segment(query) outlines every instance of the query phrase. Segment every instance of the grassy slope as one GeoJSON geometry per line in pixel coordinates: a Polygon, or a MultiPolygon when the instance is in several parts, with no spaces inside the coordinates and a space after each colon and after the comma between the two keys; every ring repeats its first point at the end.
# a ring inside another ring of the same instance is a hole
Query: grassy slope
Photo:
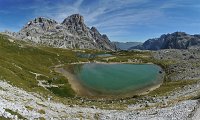
{"type": "Polygon", "coordinates": [[[36,80],[36,75],[32,73],[36,73],[43,74],[37,78],[39,80],[44,80],[51,84],[61,86],[58,88],[49,89],[54,93],[57,94],[63,97],[72,96],[74,95],[74,93],[67,81],[67,79],[60,75],[54,72],[53,71],[51,67],[55,65],[67,63],[68,62],[77,61],[73,52],[72,51],[60,49],[44,47],[32,47],[25,43],[16,41],[15,43],[8,41],[9,37],[2,35],[0,35],[0,77],[1,81],[3,79],[7,80],[12,84],[16,86],[20,87],[28,91],[32,91],[40,93],[40,92],[48,94],[52,94],[47,90],[46,90],[42,87],[38,86],[38,81],[36,80]]]}
{"type": "MultiPolygon", "coordinates": [[[[66,78],[59,74],[54,72],[52,66],[73,62],[84,61],[88,61],[88,59],[82,58],[77,58],[75,54],[72,50],[68,50],[55,48],[45,47],[35,47],[31,46],[26,43],[18,41],[15,41],[15,43],[7,41],[9,38],[3,35],[0,35],[0,80],[4,79],[8,81],[15,86],[22,88],[28,91],[40,93],[43,95],[55,95],[62,97],[68,97],[76,95],[68,83],[66,78]],[[43,80],[50,84],[59,86],[58,88],[56,87],[49,88],[49,91],[38,85],[38,80],[43,80]],[[38,73],[42,75],[35,78],[36,77],[34,73],[38,73]]],[[[105,62],[127,62],[128,59],[134,60],[137,59],[139,63],[145,63],[151,62],[159,65],[166,69],[170,64],[174,64],[174,61],[162,61],[154,60],[151,56],[151,52],[136,52],[120,51],[122,52],[110,53],[114,55],[114,59],[110,59],[105,62]]],[[[114,108],[120,109],[127,106],[126,105],[134,103],[136,99],[129,99],[123,104],[118,100],[95,101],[87,100],[83,103],[81,98],[62,99],[62,101],[66,103],[77,104],[85,106],[92,106],[94,105],[103,108],[111,109],[114,108]]],[[[191,83],[192,85],[193,81],[184,82],[180,81],[174,82],[166,81],[160,88],[154,91],[149,94],[150,96],[159,95],[161,96],[172,91],[177,88],[191,83]]],[[[85,53],[98,53],[102,51],[86,50],[85,53]]],[[[96,58],[93,60],[105,61],[104,58],[96,58]]]]}
{"type": "MultiPolygon", "coordinates": [[[[83,106],[92,106],[94,105],[102,108],[111,109],[121,109],[127,105],[122,104],[118,101],[113,103],[109,100],[103,101],[86,100],[84,104],[81,98],[77,97],[71,98],[71,96],[75,96],[75,94],[68,83],[66,78],[59,74],[54,72],[52,66],[73,62],[84,61],[88,61],[88,59],[82,58],[77,58],[75,54],[72,50],[68,50],[48,47],[35,47],[31,46],[27,43],[20,41],[11,42],[7,39],[11,39],[9,37],[0,34],[0,80],[5,80],[13,85],[21,88],[27,91],[31,92],[35,92],[47,97],[49,95],[53,96],[54,100],[58,100],[61,102],[69,104],[77,104],[83,106]],[[48,90],[38,85],[38,80],[44,80],[51,84],[60,86],[59,88],[53,87],[48,90]],[[32,73],[37,73],[42,74],[42,76],[38,76],[36,81],[36,75],[32,73]],[[69,99],[62,98],[64,97],[70,97],[69,99]]],[[[85,50],[86,53],[98,53],[101,51],[85,50]]]]}

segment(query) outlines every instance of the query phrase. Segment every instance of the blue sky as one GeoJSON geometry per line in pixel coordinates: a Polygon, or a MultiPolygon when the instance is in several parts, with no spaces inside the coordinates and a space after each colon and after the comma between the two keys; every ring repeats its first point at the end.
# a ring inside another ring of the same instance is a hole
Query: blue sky
{"type": "Polygon", "coordinates": [[[8,30],[13,31],[19,31],[28,21],[40,16],[54,19],[59,22],[61,22],[68,16],[72,14],[78,13],[84,16],[85,22],[89,27],[96,26],[100,32],[107,34],[111,41],[144,41],[150,38],[158,37],[162,34],[167,33],[171,33],[177,31],[181,31],[186,32],[190,34],[200,34],[200,0],[0,0],[0,31],[8,30]]]}

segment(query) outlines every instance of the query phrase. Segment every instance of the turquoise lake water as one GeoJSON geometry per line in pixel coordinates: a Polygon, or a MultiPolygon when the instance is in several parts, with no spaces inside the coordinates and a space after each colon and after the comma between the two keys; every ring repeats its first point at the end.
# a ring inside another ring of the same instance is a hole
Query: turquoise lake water
{"type": "Polygon", "coordinates": [[[102,64],[90,63],[88,64],[80,65],[76,65],[75,67],[76,75],[81,84],[86,87],[99,93],[104,94],[121,94],[129,92],[143,89],[146,87],[152,86],[157,84],[161,82],[162,81],[161,76],[162,76],[160,72],[158,71],[162,71],[160,67],[152,64],[102,64]]]}

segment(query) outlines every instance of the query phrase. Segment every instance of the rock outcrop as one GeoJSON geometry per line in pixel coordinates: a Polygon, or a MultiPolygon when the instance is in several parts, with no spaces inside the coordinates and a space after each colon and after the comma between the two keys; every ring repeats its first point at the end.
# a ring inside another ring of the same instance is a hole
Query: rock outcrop
{"type": "Polygon", "coordinates": [[[40,17],[37,18],[27,23],[18,33],[14,33],[10,34],[16,38],[21,39],[26,41],[27,40],[37,43],[54,47],[62,48],[77,49],[89,49],[110,50],[116,50],[116,48],[114,44],[110,42],[110,41],[106,35],[101,35],[95,27],[92,27],[91,29],[84,24],[84,17],[78,14],[75,14],[68,17],[61,23],[59,23],[54,20],[46,18],[40,17]]]}
{"type": "Polygon", "coordinates": [[[184,32],[175,32],[171,34],[165,34],[160,36],[160,38],[150,39],[146,41],[141,45],[140,45],[130,48],[130,50],[133,49],[150,50],[154,50],[167,49],[184,49],[200,47],[200,35],[191,35],[187,34],[184,32]]]}

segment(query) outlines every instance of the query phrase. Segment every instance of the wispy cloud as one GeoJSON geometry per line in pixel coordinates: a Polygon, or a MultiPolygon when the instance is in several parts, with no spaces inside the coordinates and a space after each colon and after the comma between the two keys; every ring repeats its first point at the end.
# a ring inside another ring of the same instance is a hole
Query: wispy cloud
{"type": "Polygon", "coordinates": [[[105,33],[105,32],[110,36],[117,36],[121,35],[122,36],[124,35],[131,34],[130,32],[135,33],[134,28],[137,28],[138,26],[145,27],[143,26],[149,27],[157,24],[161,22],[159,19],[164,21],[165,22],[168,20],[172,19],[173,16],[169,16],[166,14],[166,10],[185,6],[186,5],[191,5],[188,2],[179,0],[171,0],[165,1],[155,2],[151,0],[100,0],[94,4],[91,5],[87,0],[77,0],[72,4],[68,4],[67,2],[59,3],[61,4],[58,3],[53,6],[47,6],[45,2],[43,3],[45,7],[41,10],[42,9],[37,9],[35,13],[37,14],[46,15],[49,17],[53,18],[60,22],[65,18],[70,15],[75,13],[79,13],[85,17],[85,21],[87,25],[91,26],[95,26],[100,29],[100,31],[105,33]]]}
{"type": "MultiPolygon", "coordinates": [[[[33,13],[30,13],[32,17],[42,16],[52,18],[58,21],[58,22],[62,22],[66,17],[72,14],[78,13],[84,16],[86,24],[90,26],[94,26],[98,28],[100,32],[108,34],[113,39],[117,39],[120,35],[120,39],[130,37],[130,39],[134,39],[134,35],[143,34],[143,36],[151,34],[167,32],[173,32],[173,30],[181,29],[186,27],[191,28],[197,25],[193,30],[193,31],[200,27],[199,22],[200,24],[200,1],[194,0],[133,0],[58,0],[32,0],[31,5],[27,3],[27,5],[17,5],[18,9],[26,11],[29,10],[33,13]]],[[[8,12],[3,10],[0,9],[0,13],[8,12]]],[[[17,2],[26,1],[27,0],[16,0],[17,2]]],[[[141,36],[141,41],[143,38],[141,36]]],[[[9,0],[7,1],[13,1],[9,0]]]]}
{"type": "Polygon", "coordinates": [[[11,12],[4,10],[0,10],[0,14],[7,14],[11,12]]]}
{"type": "Polygon", "coordinates": [[[83,15],[85,17],[85,21],[90,25],[92,25],[96,23],[102,22],[101,20],[105,20],[103,22],[110,21],[107,19],[113,19],[122,17],[126,16],[126,18],[131,18],[130,16],[136,17],[134,16],[141,16],[141,18],[144,14],[143,11],[140,10],[142,12],[141,15],[137,14],[139,13],[133,12],[138,10],[140,9],[132,9],[131,7],[139,5],[137,4],[142,4],[147,2],[150,0],[123,0],[125,1],[117,0],[103,0],[91,7],[89,2],[86,6],[83,6],[82,7],[82,2],[83,4],[84,0],[77,0],[73,3],[75,4],[69,4],[66,2],[67,3],[56,4],[53,6],[48,6],[46,2],[41,3],[43,7],[43,9],[36,9],[35,12],[36,15],[41,14],[39,15],[44,15],[55,18],[56,19],[59,21],[63,20],[65,18],[70,15],[75,13],[79,13],[83,15]],[[88,7],[88,9],[83,9],[83,7],[85,8],[88,7]],[[126,9],[127,7],[131,9],[126,9]]]}
{"type": "Polygon", "coordinates": [[[73,6],[76,8],[79,8],[83,2],[85,0],[77,0],[73,6]]]}

